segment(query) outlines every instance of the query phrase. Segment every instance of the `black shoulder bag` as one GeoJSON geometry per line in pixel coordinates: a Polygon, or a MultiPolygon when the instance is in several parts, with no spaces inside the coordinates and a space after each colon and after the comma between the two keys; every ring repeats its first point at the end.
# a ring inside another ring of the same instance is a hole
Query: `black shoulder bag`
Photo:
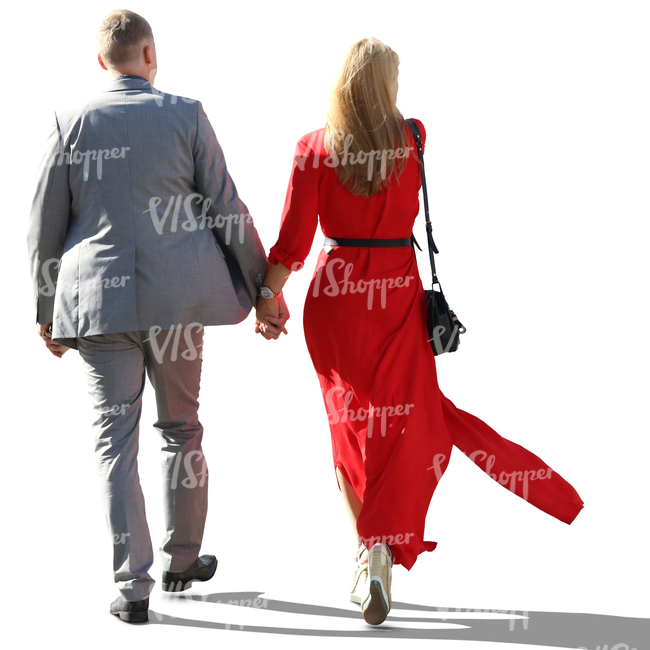
{"type": "Polygon", "coordinates": [[[429,255],[432,272],[432,290],[425,290],[427,306],[427,325],[431,346],[435,356],[445,352],[452,352],[457,350],[460,342],[460,334],[467,330],[458,319],[453,310],[449,308],[436,273],[434,254],[439,252],[434,242],[432,234],[432,227],[429,215],[428,197],[424,166],[421,136],[417,124],[411,120],[406,120],[416,142],[421,173],[423,198],[426,218],[426,229],[429,255]],[[434,289],[437,283],[440,290],[434,289]]]}

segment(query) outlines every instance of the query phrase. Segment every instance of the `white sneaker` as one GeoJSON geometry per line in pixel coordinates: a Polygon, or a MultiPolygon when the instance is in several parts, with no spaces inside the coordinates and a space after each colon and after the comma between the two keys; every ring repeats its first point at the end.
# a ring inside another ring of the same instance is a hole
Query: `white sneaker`
{"type": "Polygon", "coordinates": [[[392,569],[393,559],[388,545],[384,543],[377,543],[370,548],[368,562],[368,591],[361,605],[364,619],[369,625],[379,625],[385,620],[391,608],[392,603],[391,596],[392,569]]]}
{"type": "Polygon", "coordinates": [[[367,594],[368,588],[368,550],[363,546],[361,546],[355,560],[357,564],[351,588],[349,589],[350,597],[350,601],[360,604],[367,594]]]}

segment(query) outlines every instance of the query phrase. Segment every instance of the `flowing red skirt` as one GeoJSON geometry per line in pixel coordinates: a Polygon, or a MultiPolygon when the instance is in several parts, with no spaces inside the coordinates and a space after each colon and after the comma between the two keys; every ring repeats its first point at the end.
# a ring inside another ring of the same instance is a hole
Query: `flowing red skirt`
{"type": "Polygon", "coordinates": [[[304,331],[309,352],[318,375],[330,425],[334,464],[354,489],[363,504],[356,528],[367,547],[379,540],[389,544],[397,562],[410,570],[420,553],[433,550],[437,543],[424,540],[425,519],[432,495],[449,462],[452,446],[456,446],[491,478],[541,510],[566,523],[571,524],[584,505],[575,489],[536,455],[500,435],[479,418],[456,407],[438,388],[435,358],[428,341],[425,297],[412,248],[375,249],[363,248],[335,248],[329,253],[321,252],[304,308],[304,331]]]}

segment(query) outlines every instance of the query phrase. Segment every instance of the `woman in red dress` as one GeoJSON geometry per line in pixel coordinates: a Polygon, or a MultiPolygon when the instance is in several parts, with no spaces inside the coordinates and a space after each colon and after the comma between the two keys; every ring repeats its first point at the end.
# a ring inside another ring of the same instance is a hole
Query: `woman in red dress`
{"type": "MultiPolygon", "coordinates": [[[[382,623],[390,609],[391,566],[394,561],[410,570],[420,553],[433,550],[437,543],[424,540],[425,517],[434,491],[448,463],[453,444],[495,480],[535,506],[562,521],[571,523],[584,505],[574,488],[535,455],[501,436],[477,417],[455,407],[438,388],[435,359],[428,340],[425,297],[410,237],[419,208],[420,170],[414,139],[396,106],[398,56],[377,39],[362,39],[348,50],[332,92],[326,127],[306,135],[298,141],[278,239],[269,254],[270,266],[257,308],[256,330],[268,338],[277,338],[283,322],[278,295],[291,272],[300,269],[309,252],[319,219],[324,235],[341,243],[320,253],[304,308],[304,335],[320,384],[329,420],[336,477],[358,539],[357,568],[350,598],[361,604],[364,619],[371,624],[382,623]],[[383,248],[371,240],[388,240],[383,248]]],[[[416,120],[424,144],[426,136],[423,124],[416,120]]]]}

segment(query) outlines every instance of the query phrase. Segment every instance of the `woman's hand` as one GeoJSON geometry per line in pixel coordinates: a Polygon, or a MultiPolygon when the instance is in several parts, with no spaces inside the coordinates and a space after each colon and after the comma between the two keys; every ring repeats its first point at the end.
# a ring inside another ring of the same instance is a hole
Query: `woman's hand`
{"type": "Polygon", "coordinates": [[[275,326],[278,330],[275,338],[279,337],[280,332],[284,332],[285,336],[288,332],[284,326],[284,325],[290,316],[289,311],[282,293],[279,293],[278,300],[279,314],[277,318],[270,316],[265,317],[265,322],[271,326],[275,326]]]}
{"type": "Polygon", "coordinates": [[[292,271],[279,262],[268,267],[264,281],[266,286],[276,293],[272,299],[266,299],[259,295],[256,304],[256,313],[255,332],[263,335],[267,340],[276,339],[283,333],[288,334],[284,324],[289,319],[289,312],[282,293],[282,289],[292,271]]]}

